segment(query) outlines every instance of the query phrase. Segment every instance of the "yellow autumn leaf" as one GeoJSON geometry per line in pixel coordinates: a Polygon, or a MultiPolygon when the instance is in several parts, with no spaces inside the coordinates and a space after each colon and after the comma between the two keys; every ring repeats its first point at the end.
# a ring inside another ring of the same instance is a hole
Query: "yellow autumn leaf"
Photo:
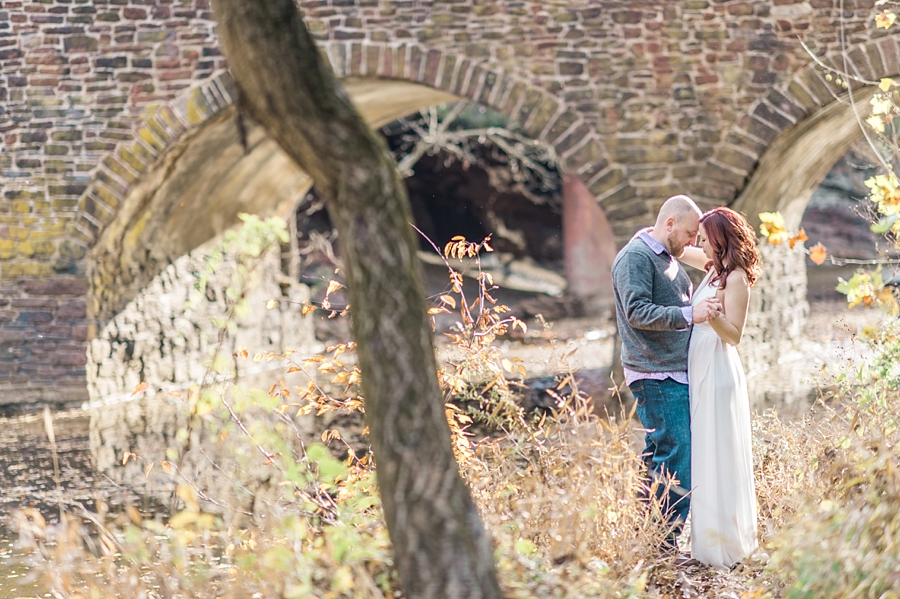
{"type": "Polygon", "coordinates": [[[889,98],[885,96],[877,95],[870,100],[872,107],[872,114],[875,115],[889,114],[892,110],[893,104],[889,98]]]}
{"type": "Polygon", "coordinates": [[[888,10],[884,10],[875,17],[876,25],[877,28],[882,28],[887,29],[893,25],[897,18],[896,14],[888,10]]]}
{"type": "Polygon", "coordinates": [[[818,243],[809,249],[809,256],[812,262],[816,264],[816,265],[820,265],[824,263],[827,257],[827,251],[825,245],[818,243]]]}
{"type": "Polygon", "coordinates": [[[870,125],[873,129],[880,133],[884,133],[885,129],[885,125],[883,120],[880,116],[874,115],[866,119],[866,123],[870,125]]]}
{"type": "Polygon", "coordinates": [[[330,295],[343,287],[342,284],[334,280],[330,280],[326,292],[326,296],[330,295]]]}
{"type": "Polygon", "coordinates": [[[269,310],[273,309],[277,304],[277,300],[271,299],[267,301],[266,305],[266,309],[269,310]]]}
{"type": "Polygon", "coordinates": [[[879,87],[882,91],[887,92],[893,84],[894,82],[892,78],[882,78],[879,83],[879,87]]]}
{"type": "Polygon", "coordinates": [[[148,383],[143,381],[136,386],[132,392],[132,397],[136,396],[145,392],[148,388],[148,383]]]}
{"type": "Polygon", "coordinates": [[[758,214],[761,221],[760,228],[761,235],[766,238],[770,244],[778,245],[788,240],[790,237],[785,227],[785,223],[783,217],[780,212],[766,212],[758,214]]]}

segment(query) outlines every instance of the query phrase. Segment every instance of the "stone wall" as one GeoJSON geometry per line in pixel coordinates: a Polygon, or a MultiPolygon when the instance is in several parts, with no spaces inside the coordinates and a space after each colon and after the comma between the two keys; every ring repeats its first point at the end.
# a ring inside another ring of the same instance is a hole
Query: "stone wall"
{"type": "MultiPolygon", "coordinates": [[[[768,366],[777,362],[779,358],[788,354],[801,342],[809,312],[807,296],[806,254],[798,247],[791,249],[787,244],[771,245],[762,240],[760,247],[763,265],[762,276],[752,291],[744,335],[739,351],[749,380],[757,376],[763,376],[768,366]]],[[[762,398],[751,398],[759,402],[762,398]]]]}
{"type": "MultiPolygon", "coordinates": [[[[188,426],[190,411],[186,403],[189,389],[207,382],[227,390],[233,385],[267,388],[281,378],[289,385],[307,384],[300,374],[287,374],[284,362],[237,360],[235,372],[217,375],[208,369],[219,338],[220,327],[212,321],[225,315],[225,290],[231,283],[234,265],[227,262],[215,273],[199,305],[186,305],[210,244],[206,244],[166,268],[89,342],[87,354],[87,379],[90,401],[86,405],[91,415],[90,441],[95,466],[116,481],[154,494],[170,492],[175,478],[159,467],[151,476],[144,476],[148,462],[165,460],[167,448],[181,449],[183,441],[176,438],[178,430],[188,426]],[[142,459],[123,466],[123,452],[134,452],[142,459]],[[132,394],[141,381],[151,385],[144,393],[132,394]]],[[[236,329],[225,337],[221,352],[227,356],[244,346],[251,356],[259,352],[283,353],[291,348],[303,356],[323,349],[315,342],[312,319],[302,317],[298,305],[309,300],[309,287],[283,277],[278,254],[271,254],[257,270],[259,284],[249,293],[250,315],[237,321],[236,329]],[[279,300],[274,309],[265,308],[270,299],[279,300]]],[[[207,454],[214,454],[220,466],[240,472],[232,451],[205,437],[209,432],[201,422],[191,434],[204,436],[204,454],[195,449],[187,454],[182,463],[184,474],[221,498],[229,479],[213,476],[207,454]]]]}
{"type": "MultiPolygon", "coordinates": [[[[839,17],[847,34],[847,65],[864,80],[900,74],[900,28],[876,29],[874,0],[844,0],[840,15],[836,0],[578,0],[563,3],[503,0],[299,0],[309,27],[339,77],[408,80],[489,105],[519,123],[529,135],[555,150],[567,175],[578,177],[605,212],[618,244],[651,219],[661,202],[672,193],[689,192],[704,208],[733,202],[774,140],[830,103],[841,89],[827,82],[801,45],[804,41],[824,62],[840,66],[839,17]]],[[[10,296],[63,305],[71,296],[30,294],[27,286],[87,273],[88,253],[118,213],[129,191],[143,183],[145,172],[169,158],[180,139],[234,103],[234,93],[217,40],[208,0],[0,0],[0,281],[10,281],[10,296]]],[[[15,396],[19,389],[52,389],[46,373],[60,374],[61,368],[35,348],[34,354],[21,354],[5,367],[16,375],[0,382],[4,394],[15,396]]],[[[3,338],[17,339],[23,330],[18,317],[0,325],[3,338]]],[[[59,340],[64,353],[85,342],[74,327],[71,339],[59,340]]],[[[79,364],[72,367],[59,381],[76,376],[79,364]]]]}
{"type": "MultiPolygon", "coordinates": [[[[730,0],[576,1],[555,4],[538,1],[484,0],[301,0],[309,27],[340,76],[387,77],[415,81],[489,104],[522,124],[530,134],[557,150],[569,172],[580,177],[607,212],[619,238],[626,236],[670,194],[687,191],[708,205],[732,202],[771,140],[833,98],[832,92],[799,43],[805,42],[829,62],[839,48],[835,0],[730,0]]],[[[197,85],[224,69],[208,0],[149,2],[144,0],[0,1],[0,116],[3,225],[21,229],[11,250],[0,256],[0,277],[40,276],[84,270],[83,253],[70,244],[90,245],[107,217],[143,171],[171,142],[171,114],[154,112],[160,106],[183,103],[189,125],[203,121],[225,97],[212,89],[196,94],[197,85]]],[[[900,72],[900,58],[894,32],[875,29],[873,0],[847,0],[842,3],[853,71],[870,80],[900,72]]]]}
{"type": "Polygon", "coordinates": [[[73,407],[88,398],[85,386],[85,343],[88,333],[85,304],[87,282],[84,277],[65,275],[40,280],[20,279],[0,281],[0,410],[19,409],[44,403],[59,407],[73,407]]]}
{"type": "MultiPolygon", "coordinates": [[[[134,389],[142,380],[151,384],[148,395],[158,394],[163,398],[169,391],[184,391],[215,376],[208,368],[219,340],[220,328],[214,321],[226,315],[225,296],[236,266],[227,260],[212,278],[200,302],[191,307],[187,305],[210,244],[207,244],[176,261],[157,275],[141,294],[102,327],[88,344],[86,373],[91,405],[109,405],[129,400],[134,389]]],[[[308,300],[308,287],[282,275],[279,257],[273,253],[255,270],[259,281],[249,294],[250,315],[236,321],[234,334],[225,334],[220,352],[230,357],[238,347],[245,347],[252,354],[262,351],[281,353],[289,349],[305,352],[315,345],[312,320],[301,316],[299,305],[308,300]],[[266,303],[272,299],[277,300],[274,308],[266,310],[266,303]]],[[[251,375],[245,361],[237,377],[251,375]]]]}

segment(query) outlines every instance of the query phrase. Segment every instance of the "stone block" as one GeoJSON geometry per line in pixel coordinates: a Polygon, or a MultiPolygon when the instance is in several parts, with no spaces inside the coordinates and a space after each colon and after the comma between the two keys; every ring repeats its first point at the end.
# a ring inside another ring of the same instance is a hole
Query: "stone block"
{"type": "Polygon", "coordinates": [[[780,132],[795,124],[790,118],[777,111],[771,106],[764,101],[757,106],[753,112],[754,116],[767,122],[780,132]]]}
{"type": "Polygon", "coordinates": [[[442,90],[448,90],[452,89],[453,77],[455,73],[457,58],[451,54],[445,54],[443,57],[443,64],[441,70],[441,75],[440,79],[435,86],[442,90]]]}
{"type": "Polygon", "coordinates": [[[713,162],[708,162],[701,168],[701,179],[725,183],[732,187],[740,187],[746,179],[747,171],[739,173],[727,168],[713,162]]]}
{"type": "Polygon", "coordinates": [[[71,35],[73,36],[68,36],[63,39],[63,46],[66,53],[85,52],[97,52],[99,45],[98,39],[90,36],[82,35],[71,35]]]}
{"type": "MultiPolygon", "coordinates": [[[[619,205],[621,203],[631,200],[635,197],[635,192],[633,188],[626,183],[602,196],[597,197],[598,204],[605,210],[611,207],[619,205]]],[[[619,219],[610,219],[614,221],[619,219]]]]}
{"type": "Polygon", "coordinates": [[[67,142],[80,141],[83,137],[83,131],[79,129],[66,129],[68,130],[55,131],[51,133],[51,139],[54,141],[69,141],[67,142]]]}
{"type": "Polygon", "coordinates": [[[624,173],[621,169],[613,167],[601,173],[588,183],[588,190],[596,197],[603,196],[623,184],[626,180],[624,173]]]}
{"type": "Polygon", "coordinates": [[[48,186],[49,194],[51,197],[66,196],[80,196],[87,190],[87,185],[83,183],[66,183],[68,184],[56,185],[52,185],[48,186]]]}
{"type": "Polygon", "coordinates": [[[138,180],[136,174],[129,169],[121,162],[116,158],[112,156],[107,156],[101,163],[106,170],[114,174],[128,185],[135,183],[138,180]]]}
{"type": "Polygon", "coordinates": [[[127,67],[128,61],[126,56],[117,56],[115,57],[104,57],[95,59],[94,66],[101,69],[105,68],[114,69],[118,69],[127,67]]]}
{"type": "Polygon", "coordinates": [[[379,65],[381,61],[381,53],[382,49],[381,46],[373,45],[369,45],[363,47],[364,55],[364,61],[365,71],[367,75],[372,76],[377,75],[379,65]]]}
{"type": "Polygon", "coordinates": [[[87,316],[85,300],[83,299],[78,299],[76,300],[71,300],[60,305],[56,313],[56,317],[57,321],[75,321],[84,319],[87,316]]]}
{"type": "Polygon", "coordinates": [[[755,167],[758,161],[758,157],[749,155],[731,146],[725,145],[719,148],[716,157],[717,161],[725,165],[733,168],[746,174],[752,171],[755,167]]]}
{"type": "Polygon", "coordinates": [[[896,74],[896,72],[889,72],[886,68],[882,59],[882,56],[876,43],[868,43],[864,48],[866,57],[873,70],[874,79],[879,79],[890,74],[896,74]]]}
{"type": "Polygon", "coordinates": [[[47,141],[47,136],[46,132],[42,131],[27,131],[20,134],[20,141],[25,144],[32,143],[39,143],[47,141]]]}
{"type": "Polygon", "coordinates": [[[516,81],[510,86],[501,108],[502,113],[511,118],[516,118],[517,121],[521,123],[521,120],[518,118],[516,110],[519,106],[519,102],[526,96],[526,87],[521,81],[516,81]]]}
{"type": "Polygon", "coordinates": [[[437,82],[437,79],[441,64],[442,53],[436,50],[430,50],[426,55],[424,71],[423,83],[431,86],[435,86],[437,82]]]}
{"type": "Polygon", "coordinates": [[[804,108],[807,113],[817,108],[821,105],[818,99],[814,98],[798,81],[792,81],[789,85],[787,89],[794,101],[804,108]]]}
{"type": "Polygon", "coordinates": [[[53,313],[49,311],[21,311],[18,316],[16,322],[23,325],[34,325],[48,323],[53,321],[53,313]]]}
{"type": "Polygon", "coordinates": [[[754,117],[748,120],[744,128],[749,134],[766,142],[771,142],[779,135],[780,131],[776,130],[768,123],[766,123],[754,117]]]}
{"type": "Polygon", "coordinates": [[[892,37],[887,37],[878,41],[877,45],[881,55],[885,73],[900,73],[900,52],[898,52],[897,44],[892,37]]]}
{"type": "Polygon", "coordinates": [[[623,164],[671,163],[681,162],[687,159],[687,150],[681,148],[665,147],[621,147],[611,149],[614,160],[623,164]]]}
{"type": "Polygon", "coordinates": [[[574,62],[562,62],[557,64],[557,69],[560,76],[577,76],[582,75],[585,71],[584,63],[574,62]]]}
{"type": "Polygon", "coordinates": [[[481,85],[476,97],[474,99],[478,102],[485,105],[490,105],[490,100],[492,97],[498,77],[496,73],[489,71],[483,74],[481,85]]]}
{"type": "Polygon", "coordinates": [[[643,15],[642,11],[638,10],[620,10],[614,11],[610,15],[614,23],[621,24],[635,24],[641,22],[643,15]]]}
{"type": "Polygon", "coordinates": [[[142,30],[138,31],[136,41],[141,44],[146,43],[162,42],[170,40],[174,40],[177,33],[177,29],[153,29],[151,30],[142,30]]]}
{"type": "Polygon", "coordinates": [[[847,58],[850,65],[851,72],[855,72],[859,76],[864,79],[871,80],[877,80],[881,76],[874,70],[869,62],[867,54],[861,48],[857,47],[850,50],[847,54],[847,58]]]}
{"type": "Polygon", "coordinates": [[[559,104],[558,100],[548,95],[543,94],[530,119],[525,125],[525,130],[530,136],[537,137],[545,129],[553,117],[559,109],[559,104]]]}
{"type": "Polygon", "coordinates": [[[826,105],[833,101],[835,93],[838,87],[830,88],[822,78],[818,71],[813,67],[809,67],[803,73],[800,78],[803,83],[805,88],[818,100],[820,105],[826,105]]]}

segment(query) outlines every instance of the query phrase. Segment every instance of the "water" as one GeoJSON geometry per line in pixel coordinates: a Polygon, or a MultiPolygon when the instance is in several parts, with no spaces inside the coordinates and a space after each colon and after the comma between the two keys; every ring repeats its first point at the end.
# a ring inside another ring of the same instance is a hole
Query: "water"
{"type": "Polygon", "coordinates": [[[60,501],[72,510],[76,502],[92,509],[96,498],[101,497],[112,504],[134,498],[127,490],[116,487],[93,472],[88,440],[89,420],[88,413],[78,410],[54,413],[53,421],[60,474],[57,482],[54,471],[51,448],[41,413],[0,419],[0,486],[4,490],[0,499],[0,599],[13,599],[23,597],[50,597],[34,581],[17,542],[18,536],[13,530],[13,511],[18,508],[33,508],[39,510],[49,523],[58,522],[60,501]]]}

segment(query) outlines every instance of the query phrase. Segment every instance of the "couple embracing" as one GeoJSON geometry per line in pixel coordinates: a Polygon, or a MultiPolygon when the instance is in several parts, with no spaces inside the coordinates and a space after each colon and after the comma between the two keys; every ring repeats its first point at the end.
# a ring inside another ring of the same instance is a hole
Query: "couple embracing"
{"type": "MultiPolygon", "coordinates": [[[[756,504],[752,465],[749,403],[744,371],[735,346],[740,342],[748,308],[750,289],[759,277],[760,267],[754,232],[742,216],[727,208],[717,208],[703,214],[690,198],[680,195],[668,199],[662,206],[654,226],[639,233],[620,251],[613,265],[613,280],[625,378],[637,404],[637,413],[646,432],[644,456],[651,488],[655,488],[672,529],[662,549],[677,556],[677,539],[690,512],[691,516],[691,558],[716,568],[731,568],[757,549],[756,504]],[[695,292],[682,263],[707,272],[695,292]],[[665,485],[665,478],[671,478],[675,484],[665,485]]],[[[678,562],[687,562],[687,556],[676,557],[678,562]]]]}

